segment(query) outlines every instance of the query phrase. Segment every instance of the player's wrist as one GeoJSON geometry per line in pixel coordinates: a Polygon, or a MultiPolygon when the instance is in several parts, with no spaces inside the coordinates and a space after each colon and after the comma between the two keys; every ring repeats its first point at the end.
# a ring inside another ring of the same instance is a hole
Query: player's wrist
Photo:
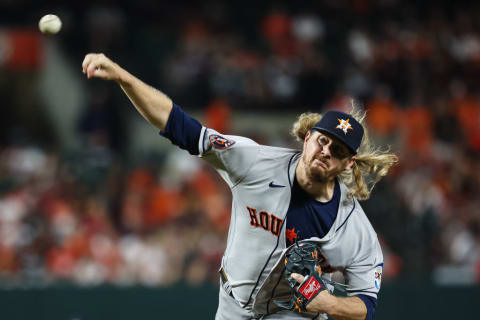
{"type": "Polygon", "coordinates": [[[120,85],[123,87],[131,86],[133,78],[131,74],[130,74],[124,69],[117,64],[113,62],[113,67],[115,71],[116,76],[114,80],[120,85]]]}
{"type": "Polygon", "coordinates": [[[321,292],[319,295],[322,295],[321,299],[315,299],[307,306],[307,310],[311,312],[331,314],[335,314],[335,310],[337,309],[339,303],[338,298],[331,294],[326,290],[321,292]]]}
{"type": "Polygon", "coordinates": [[[364,303],[357,297],[339,297],[329,294],[329,300],[326,299],[324,304],[325,308],[323,312],[336,319],[365,319],[367,315],[367,311],[364,303]]]}

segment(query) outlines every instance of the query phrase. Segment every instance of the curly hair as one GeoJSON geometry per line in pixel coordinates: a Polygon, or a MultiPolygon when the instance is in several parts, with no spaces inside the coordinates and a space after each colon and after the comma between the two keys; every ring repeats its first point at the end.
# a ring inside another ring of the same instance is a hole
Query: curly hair
{"type": "MultiPolygon", "coordinates": [[[[391,153],[389,148],[382,150],[374,146],[369,137],[366,123],[366,112],[358,109],[352,101],[352,109],[350,113],[364,128],[364,135],[358,152],[355,156],[355,162],[350,170],[346,170],[340,174],[340,179],[346,184],[349,189],[349,195],[354,196],[360,200],[364,200],[368,199],[376,183],[384,176],[386,176],[391,166],[398,162],[398,158],[396,154],[391,153]]],[[[321,119],[322,115],[318,113],[308,113],[301,114],[293,125],[291,133],[298,141],[303,142],[307,132],[311,130],[316,123],[321,119]]]]}

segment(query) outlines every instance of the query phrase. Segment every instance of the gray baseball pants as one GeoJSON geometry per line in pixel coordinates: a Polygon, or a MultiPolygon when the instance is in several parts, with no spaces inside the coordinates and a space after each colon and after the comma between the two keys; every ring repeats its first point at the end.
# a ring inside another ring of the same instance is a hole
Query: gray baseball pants
{"type": "Polygon", "coordinates": [[[219,304],[215,318],[215,320],[281,320],[287,319],[290,320],[323,319],[322,316],[317,315],[312,318],[310,315],[302,314],[292,311],[284,310],[265,316],[259,318],[255,318],[253,313],[248,311],[241,307],[238,303],[232,296],[228,295],[222,287],[220,287],[219,292],[219,304]]]}

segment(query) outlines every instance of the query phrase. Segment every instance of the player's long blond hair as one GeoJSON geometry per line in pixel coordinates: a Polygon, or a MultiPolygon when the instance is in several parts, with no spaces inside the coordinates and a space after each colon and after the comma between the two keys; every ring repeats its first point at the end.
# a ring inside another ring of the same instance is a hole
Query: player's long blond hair
{"type": "MultiPolygon", "coordinates": [[[[354,196],[360,200],[364,200],[368,199],[375,185],[383,176],[387,175],[389,168],[398,161],[398,157],[389,150],[382,150],[374,146],[370,140],[366,124],[366,112],[359,110],[352,101],[352,111],[349,113],[364,127],[364,135],[358,152],[356,156],[356,160],[351,169],[340,174],[340,177],[349,189],[349,195],[354,196]]],[[[298,141],[303,142],[307,132],[311,130],[316,123],[321,119],[322,115],[317,113],[302,113],[292,127],[291,133],[298,141]]]]}

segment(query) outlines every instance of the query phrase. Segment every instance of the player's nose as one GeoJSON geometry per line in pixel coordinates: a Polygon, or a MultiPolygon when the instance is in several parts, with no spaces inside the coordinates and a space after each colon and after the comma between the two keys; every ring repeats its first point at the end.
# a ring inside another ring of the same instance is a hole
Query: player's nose
{"type": "Polygon", "coordinates": [[[331,155],[330,147],[331,143],[328,144],[323,146],[322,145],[320,153],[325,157],[330,157],[331,155]]]}

